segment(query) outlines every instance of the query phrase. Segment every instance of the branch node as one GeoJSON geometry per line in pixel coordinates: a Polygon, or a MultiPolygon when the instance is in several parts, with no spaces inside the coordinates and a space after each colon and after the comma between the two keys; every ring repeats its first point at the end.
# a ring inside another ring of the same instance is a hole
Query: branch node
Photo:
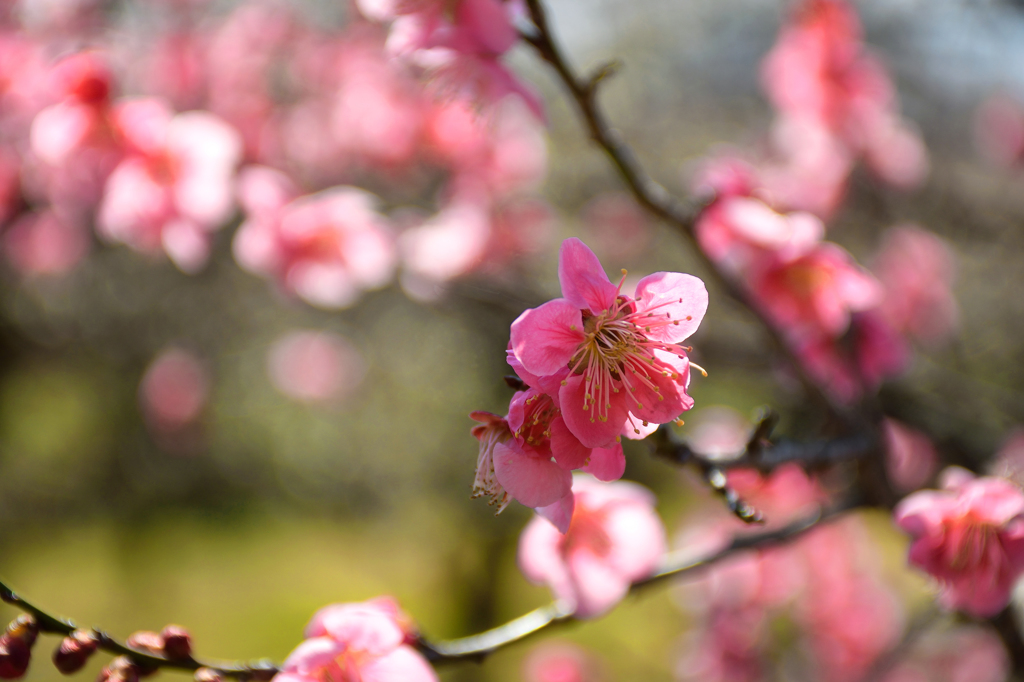
{"type": "Polygon", "coordinates": [[[596,92],[598,86],[605,80],[614,76],[624,67],[624,63],[619,59],[613,59],[597,68],[587,80],[583,88],[588,98],[592,98],[596,92]]]}

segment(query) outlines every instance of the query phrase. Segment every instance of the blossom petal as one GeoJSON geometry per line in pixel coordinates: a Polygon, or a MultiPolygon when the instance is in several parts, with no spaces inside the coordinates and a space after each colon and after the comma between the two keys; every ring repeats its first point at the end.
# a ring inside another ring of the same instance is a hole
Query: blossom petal
{"type": "Polygon", "coordinates": [[[652,325],[646,335],[653,339],[669,343],[681,342],[695,332],[705,315],[708,305],[708,293],[702,280],[690,275],[672,272],[659,272],[647,276],[638,283],[636,291],[637,309],[639,314],[649,311],[653,321],[672,320],[670,324],[652,325]]]}
{"type": "Polygon", "coordinates": [[[565,367],[584,338],[581,312],[577,306],[564,299],[555,299],[535,308],[524,311],[511,325],[511,344],[513,352],[528,372],[542,376],[552,375],[565,367]]]}
{"type": "Polygon", "coordinates": [[[606,612],[626,595],[630,584],[629,580],[617,572],[613,566],[595,555],[587,549],[580,549],[569,558],[569,568],[577,589],[577,607],[574,615],[579,618],[593,618],[606,612]]]}
{"type": "MultiPolygon", "coordinates": [[[[592,414],[597,410],[583,410],[586,391],[585,381],[583,375],[569,375],[559,393],[559,403],[564,421],[571,432],[587,447],[606,447],[614,443],[622,431],[628,412],[622,401],[612,401],[604,421],[592,414]]],[[[625,396],[624,391],[617,395],[625,396]]]]}
{"type": "Polygon", "coordinates": [[[579,309],[588,309],[595,313],[606,310],[614,305],[618,292],[617,287],[612,284],[597,257],[583,242],[575,238],[571,238],[564,241],[560,251],[558,272],[563,296],[579,309]]]}
{"type": "Polygon", "coordinates": [[[424,657],[409,646],[401,646],[388,654],[373,660],[359,668],[359,679],[363,682],[437,682],[437,674],[424,657]]]}
{"type": "Polygon", "coordinates": [[[569,429],[562,417],[555,417],[550,424],[550,435],[552,455],[559,466],[567,470],[577,469],[583,467],[591,455],[591,448],[584,445],[578,439],[569,429]]]}
{"type": "Polygon", "coordinates": [[[347,644],[335,640],[330,637],[323,636],[306,639],[295,648],[282,665],[282,669],[287,672],[296,672],[300,674],[314,673],[325,666],[331,663],[346,650],[347,644]]]}
{"type": "Polygon", "coordinates": [[[537,514],[551,522],[563,535],[568,531],[574,511],[575,503],[575,495],[571,492],[553,504],[536,509],[537,514]]]}
{"type": "Polygon", "coordinates": [[[595,448],[591,451],[590,462],[585,466],[581,470],[591,474],[599,480],[608,482],[620,479],[624,473],[626,463],[621,444],[617,443],[608,448],[595,448]]]}
{"type": "Polygon", "coordinates": [[[570,492],[572,484],[572,475],[551,460],[527,454],[514,445],[515,441],[508,443],[500,443],[495,445],[493,457],[495,472],[498,481],[509,494],[525,506],[534,507],[542,507],[552,504],[570,492]]]}

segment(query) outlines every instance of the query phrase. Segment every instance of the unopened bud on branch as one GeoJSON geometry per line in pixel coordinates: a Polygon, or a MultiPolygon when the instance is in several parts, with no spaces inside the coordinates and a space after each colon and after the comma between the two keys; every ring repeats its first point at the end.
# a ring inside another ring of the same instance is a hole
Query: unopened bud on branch
{"type": "Polygon", "coordinates": [[[30,661],[31,653],[29,644],[22,638],[4,634],[0,639],[0,679],[9,680],[22,677],[27,670],[30,661]]]}
{"type": "Polygon", "coordinates": [[[71,674],[80,670],[98,647],[98,640],[94,633],[84,630],[77,630],[65,638],[53,654],[53,662],[58,671],[64,674],[71,674]]]}
{"type": "Polygon", "coordinates": [[[103,669],[97,678],[97,682],[138,682],[140,674],[139,666],[126,656],[119,656],[112,661],[108,666],[103,669]]]}
{"type": "Polygon", "coordinates": [[[167,658],[175,660],[187,659],[191,657],[192,651],[191,637],[189,632],[183,627],[175,625],[168,625],[162,630],[161,634],[163,641],[163,651],[167,658]]]}
{"type": "Polygon", "coordinates": [[[128,647],[154,655],[162,655],[164,647],[164,641],[160,634],[150,631],[138,631],[129,635],[126,641],[128,647]]]}
{"type": "Polygon", "coordinates": [[[21,614],[7,626],[7,635],[21,639],[30,647],[35,643],[39,632],[39,627],[35,617],[29,614],[21,614]]]}
{"type": "Polygon", "coordinates": [[[194,678],[195,682],[224,682],[223,676],[217,671],[213,669],[205,667],[202,667],[195,671],[194,678]]]}

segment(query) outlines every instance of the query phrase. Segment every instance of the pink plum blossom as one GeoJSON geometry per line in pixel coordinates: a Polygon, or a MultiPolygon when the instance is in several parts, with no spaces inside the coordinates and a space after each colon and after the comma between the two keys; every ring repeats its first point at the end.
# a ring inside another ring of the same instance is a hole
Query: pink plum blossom
{"type": "Polygon", "coordinates": [[[894,486],[901,491],[915,490],[925,484],[934,474],[938,465],[938,456],[933,445],[926,435],[892,419],[884,419],[883,430],[886,448],[886,467],[888,475],[894,486]]]}
{"type": "Polygon", "coordinates": [[[621,285],[612,284],[593,252],[577,239],[567,239],[562,246],[558,267],[563,297],[526,311],[511,326],[511,347],[518,362],[531,374],[545,378],[569,370],[558,392],[558,403],[569,430],[587,447],[608,447],[628,428],[671,422],[694,403],[686,392],[689,380],[689,360],[681,343],[697,329],[707,308],[707,293],[700,279],[686,274],[662,272],[648,275],[637,286],[635,299],[621,293],[621,285]]]}
{"type": "Polygon", "coordinates": [[[982,102],[974,116],[974,131],[975,143],[981,154],[994,165],[1005,168],[1011,168],[1024,162],[1024,105],[1019,101],[1006,95],[995,95],[982,102]]]}
{"type": "Polygon", "coordinates": [[[240,198],[248,217],[236,234],[233,246],[236,259],[243,268],[262,276],[276,279],[287,291],[292,292],[313,305],[324,308],[342,308],[352,305],[364,290],[378,288],[388,283],[393,275],[396,257],[390,228],[385,218],[376,209],[378,198],[363,190],[343,186],[296,198],[297,191],[287,177],[271,168],[249,168],[240,178],[240,198]]]}
{"type": "Polygon", "coordinates": [[[596,617],[609,610],[626,595],[632,583],[653,574],[665,550],[665,530],[654,508],[654,499],[650,492],[635,484],[625,482],[601,483],[585,475],[575,475],[572,488],[576,503],[572,521],[564,535],[544,519],[537,517],[524,530],[519,543],[519,566],[529,580],[549,585],[557,599],[562,600],[581,618],[596,617]]]}
{"type": "Polygon", "coordinates": [[[61,275],[75,267],[86,255],[89,249],[89,236],[84,227],[52,208],[43,211],[24,214],[15,221],[2,236],[2,244],[7,257],[17,270],[26,275],[61,275]]]}
{"type": "Polygon", "coordinates": [[[600,673],[601,668],[600,663],[592,653],[582,647],[566,642],[545,642],[533,648],[524,660],[522,678],[524,682],[596,682],[604,678],[600,673]]]}
{"type": "Polygon", "coordinates": [[[510,362],[523,379],[533,384],[526,390],[517,392],[511,400],[507,417],[502,418],[487,412],[472,412],[470,417],[482,424],[473,428],[473,435],[481,442],[473,497],[487,496],[500,514],[512,497],[526,506],[536,508],[564,533],[573,514],[571,486],[572,482],[571,470],[583,469],[603,480],[615,480],[621,477],[626,465],[621,446],[616,443],[607,448],[591,448],[586,446],[568,429],[555,399],[543,390],[558,386],[564,374],[546,378],[532,377],[510,357],[510,362]]]}
{"type": "Polygon", "coordinates": [[[234,211],[233,177],[241,154],[241,141],[236,132],[219,118],[206,112],[197,111],[174,115],[160,100],[130,100],[119,105],[115,113],[117,126],[130,151],[108,177],[97,219],[97,227],[102,236],[112,241],[122,242],[139,251],[150,253],[162,248],[177,266],[185,272],[194,273],[204,265],[209,255],[211,233],[222,226],[234,211]]]}
{"type": "Polygon", "coordinates": [[[948,482],[945,490],[916,492],[903,500],[894,511],[895,522],[912,537],[908,561],[935,577],[942,585],[941,601],[947,608],[961,610],[978,617],[993,616],[1008,604],[1012,587],[1024,569],[1024,492],[1007,480],[990,477],[973,478],[966,470],[947,476],[948,482]]]}
{"type": "Polygon", "coordinates": [[[412,646],[415,636],[410,620],[390,598],[379,598],[361,603],[337,604],[326,607],[315,614],[305,631],[306,639],[289,655],[275,679],[279,682],[321,682],[325,680],[372,682],[437,682],[437,675],[423,656],[412,646]]]}
{"type": "Polygon", "coordinates": [[[824,227],[819,219],[808,213],[800,212],[780,214],[758,199],[746,196],[727,196],[715,202],[700,215],[695,227],[698,241],[703,251],[712,259],[734,274],[748,273],[752,267],[772,257],[784,261],[791,260],[807,252],[817,244],[824,234],[824,227]]]}
{"type": "Polygon", "coordinates": [[[820,128],[828,131],[853,153],[862,155],[880,178],[900,188],[914,187],[922,182],[928,171],[927,151],[919,135],[899,118],[896,94],[887,72],[879,60],[863,49],[860,23],[853,7],[844,0],[805,0],[798,5],[791,22],[784,27],[775,46],[762,65],[762,77],[768,96],[790,126],[820,128]]]}
{"type": "Polygon", "coordinates": [[[362,381],[365,371],[365,365],[357,350],[339,334],[306,330],[290,332],[275,341],[268,354],[267,369],[273,385],[283,394],[298,401],[312,403],[343,399],[353,394],[362,381]]]}
{"type": "Polygon", "coordinates": [[[210,379],[207,371],[198,357],[184,349],[172,347],[162,351],[146,370],[138,389],[138,399],[147,424],[160,439],[182,432],[199,420],[205,409],[210,390],[210,379]]]}
{"type": "Polygon", "coordinates": [[[878,282],[854,261],[850,254],[835,244],[824,243],[793,260],[779,259],[766,262],[764,267],[754,275],[749,285],[755,299],[776,325],[791,338],[822,336],[833,337],[842,334],[849,326],[851,313],[868,309],[876,305],[881,299],[882,290],[878,282]]]}
{"type": "Polygon", "coordinates": [[[889,324],[900,333],[924,342],[936,342],[946,337],[955,329],[958,319],[958,308],[951,289],[953,283],[955,266],[953,253],[947,244],[936,235],[915,225],[904,224],[894,227],[887,232],[871,266],[886,292],[879,309],[889,324]]]}
{"type": "Polygon", "coordinates": [[[511,94],[521,96],[538,118],[543,118],[542,104],[535,92],[516,78],[499,59],[516,43],[518,36],[512,21],[513,3],[496,0],[458,0],[450,4],[437,0],[408,1],[378,0],[360,0],[357,5],[367,17],[375,21],[392,21],[387,45],[390,51],[407,59],[428,73],[442,91],[451,96],[465,97],[488,104],[497,102],[511,94]]]}
{"type": "Polygon", "coordinates": [[[114,124],[112,103],[113,77],[103,57],[97,52],[87,51],[71,55],[56,63],[46,77],[46,95],[51,104],[39,111],[32,120],[28,135],[31,156],[29,163],[36,176],[34,180],[51,202],[71,208],[92,208],[100,198],[105,180],[120,158],[122,151],[118,133],[114,124]]]}

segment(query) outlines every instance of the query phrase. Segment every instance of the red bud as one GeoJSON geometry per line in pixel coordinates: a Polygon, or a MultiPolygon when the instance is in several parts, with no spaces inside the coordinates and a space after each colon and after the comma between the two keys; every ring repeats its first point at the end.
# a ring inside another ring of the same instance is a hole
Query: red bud
{"type": "Polygon", "coordinates": [[[62,641],[60,645],[53,654],[53,662],[58,671],[64,674],[71,674],[78,671],[84,666],[88,659],[96,650],[98,646],[98,640],[92,632],[83,630],[77,630],[62,641]]]}
{"type": "Polygon", "coordinates": [[[163,640],[163,649],[165,654],[168,658],[177,660],[190,658],[192,651],[191,637],[189,632],[183,627],[175,625],[167,625],[161,633],[163,640]]]}
{"type": "Polygon", "coordinates": [[[0,639],[0,679],[10,680],[22,677],[27,670],[30,661],[31,651],[28,643],[22,638],[4,634],[0,639]]]}
{"type": "Polygon", "coordinates": [[[160,655],[163,651],[164,641],[160,634],[150,631],[137,631],[129,636],[126,641],[127,646],[151,654],[160,655]]]}
{"type": "Polygon", "coordinates": [[[22,639],[30,648],[35,642],[39,632],[39,627],[35,617],[29,614],[21,614],[7,626],[7,634],[12,637],[16,637],[22,639]]]}

